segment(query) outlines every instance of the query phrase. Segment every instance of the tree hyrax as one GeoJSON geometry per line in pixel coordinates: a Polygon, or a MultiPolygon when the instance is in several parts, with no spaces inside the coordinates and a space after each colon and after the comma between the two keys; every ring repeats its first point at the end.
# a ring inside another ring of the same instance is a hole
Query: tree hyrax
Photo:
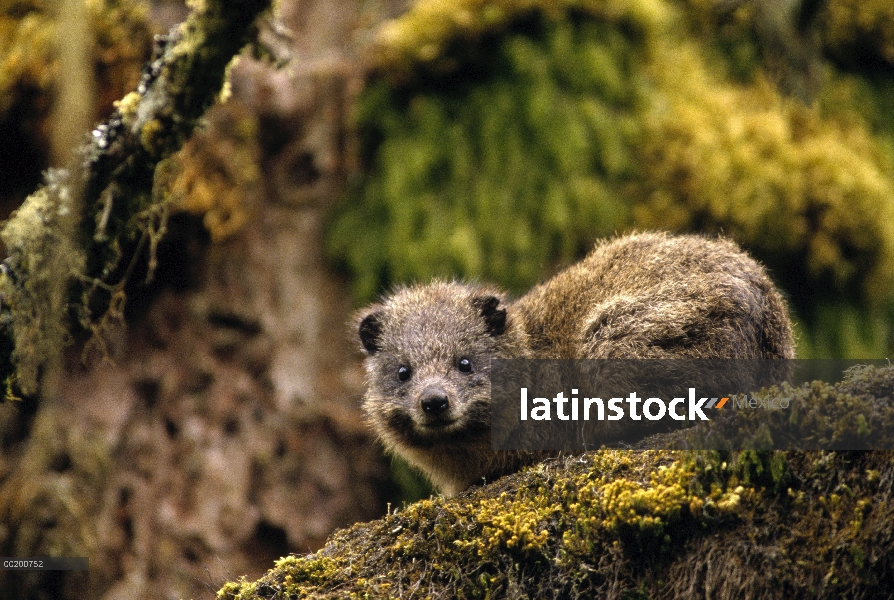
{"type": "Polygon", "coordinates": [[[490,441],[490,359],[497,358],[793,358],[793,339],[785,304],[762,268],[729,240],[644,232],[600,243],[588,256],[513,302],[493,287],[442,281],[405,287],[361,312],[357,321],[360,341],[366,354],[367,390],[363,406],[372,426],[388,448],[424,472],[445,494],[452,495],[477,482],[513,471],[537,458],[529,454],[494,451],[490,441]]]}

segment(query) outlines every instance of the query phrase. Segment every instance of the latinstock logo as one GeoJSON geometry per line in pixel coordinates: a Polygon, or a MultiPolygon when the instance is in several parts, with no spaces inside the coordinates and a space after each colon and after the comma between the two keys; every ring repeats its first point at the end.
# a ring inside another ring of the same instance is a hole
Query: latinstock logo
{"type": "Polygon", "coordinates": [[[696,388],[688,388],[688,397],[676,397],[668,402],[658,397],[651,397],[644,399],[635,391],[624,397],[613,397],[606,401],[599,397],[579,397],[579,389],[572,389],[570,397],[566,397],[561,391],[550,400],[545,397],[535,397],[529,401],[529,389],[523,386],[520,390],[520,420],[552,421],[554,413],[557,420],[564,421],[594,420],[603,421],[617,421],[626,418],[636,421],[646,420],[656,421],[667,418],[677,421],[710,420],[703,409],[722,409],[730,397],[702,397],[697,399],[696,388]],[[687,412],[679,412],[682,407],[687,407],[687,412]]]}
{"type": "Polygon", "coordinates": [[[854,398],[845,403],[828,401],[816,382],[846,381],[855,368],[870,368],[852,361],[792,361],[753,359],[696,359],[505,360],[491,362],[491,443],[495,449],[533,451],[572,451],[598,448],[639,449],[894,449],[894,435],[884,430],[887,406],[871,399],[854,398]],[[827,431],[811,429],[810,422],[837,424],[827,431]],[[853,433],[847,427],[856,422],[853,433]]]}

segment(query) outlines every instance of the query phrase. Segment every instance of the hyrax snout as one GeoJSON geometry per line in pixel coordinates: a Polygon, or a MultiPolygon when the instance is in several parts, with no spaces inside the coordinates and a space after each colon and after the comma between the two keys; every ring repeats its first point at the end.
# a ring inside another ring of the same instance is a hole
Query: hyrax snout
{"type": "Polygon", "coordinates": [[[452,495],[479,481],[511,472],[537,459],[532,453],[494,451],[490,442],[490,360],[496,358],[793,358],[793,338],[785,304],[762,268],[729,240],[644,232],[600,243],[588,256],[513,302],[495,287],[443,281],[404,287],[358,314],[357,329],[366,358],[366,393],[363,406],[368,420],[387,448],[424,472],[445,494],[452,495]]]}

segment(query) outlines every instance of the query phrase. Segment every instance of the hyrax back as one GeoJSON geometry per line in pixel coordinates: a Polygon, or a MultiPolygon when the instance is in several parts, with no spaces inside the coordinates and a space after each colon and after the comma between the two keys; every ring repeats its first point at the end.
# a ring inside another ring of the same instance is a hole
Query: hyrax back
{"type": "Polygon", "coordinates": [[[741,251],[732,241],[691,236],[674,236],[646,232],[601,243],[584,259],[529,292],[511,307],[523,321],[532,354],[539,358],[792,358],[795,350],[786,305],[761,266],[741,251]]]}
{"type": "Polygon", "coordinates": [[[489,287],[441,281],[403,288],[360,313],[358,331],[366,358],[367,388],[363,406],[372,426],[388,448],[422,470],[445,494],[452,495],[481,480],[511,472],[538,458],[534,454],[493,451],[490,440],[490,360],[496,358],[792,358],[793,342],[786,306],[761,267],[727,240],[648,233],[628,236],[601,243],[585,258],[512,303],[499,291],[489,287]]]}

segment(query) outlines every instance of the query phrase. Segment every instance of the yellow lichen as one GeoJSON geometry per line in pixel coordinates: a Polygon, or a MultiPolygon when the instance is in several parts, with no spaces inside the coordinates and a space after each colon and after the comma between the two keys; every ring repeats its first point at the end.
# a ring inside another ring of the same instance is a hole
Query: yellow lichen
{"type": "MultiPolygon", "coordinates": [[[[50,92],[58,69],[54,47],[56,40],[56,27],[53,15],[53,5],[39,0],[3,0],[0,4],[0,114],[8,110],[13,102],[17,101],[22,90],[32,89],[44,93],[50,92]]],[[[95,37],[95,56],[100,96],[98,104],[101,111],[109,110],[114,99],[136,84],[141,66],[147,56],[151,38],[146,4],[114,0],[86,0],[93,20],[91,24],[95,37]]]]}
{"type": "Polygon", "coordinates": [[[165,182],[164,194],[170,199],[172,210],[202,215],[205,226],[214,241],[219,241],[239,230],[250,219],[261,183],[260,152],[256,119],[243,108],[226,104],[215,111],[218,119],[210,129],[196,134],[173,159],[177,163],[176,176],[165,182]]]}
{"type": "Polygon", "coordinates": [[[894,263],[894,176],[883,148],[865,127],[823,119],[818,110],[784,98],[766,83],[746,87],[725,83],[709,73],[694,46],[684,44],[674,51],[674,71],[658,69],[654,74],[667,94],[660,109],[646,112],[646,142],[640,149],[643,164],[649,167],[649,174],[637,187],[641,199],[633,209],[637,223],[646,227],[720,229],[744,243],[778,255],[797,253],[804,256],[808,272],[817,278],[827,276],[842,288],[862,280],[868,296],[878,301],[889,297],[894,263]]]}
{"type": "Polygon", "coordinates": [[[443,60],[445,68],[453,63],[444,54],[457,39],[475,40],[484,34],[501,30],[513,21],[530,14],[539,14],[556,20],[572,11],[578,11],[616,22],[629,21],[650,29],[668,18],[669,11],[661,0],[625,0],[611,2],[607,0],[455,0],[448,2],[440,0],[417,0],[406,14],[385,24],[379,32],[372,51],[377,66],[392,76],[403,77],[409,75],[418,63],[431,64],[443,60]]]}
{"type": "Polygon", "coordinates": [[[141,96],[136,92],[130,92],[121,99],[117,100],[113,103],[114,107],[119,111],[123,119],[131,120],[135,117],[141,96]]]}
{"type": "Polygon", "coordinates": [[[878,57],[894,66],[894,4],[888,0],[830,0],[825,9],[825,26],[823,31],[826,43],[838,50],[850,46],[861,46],[870,48],[876,52],[878,57]]]}

